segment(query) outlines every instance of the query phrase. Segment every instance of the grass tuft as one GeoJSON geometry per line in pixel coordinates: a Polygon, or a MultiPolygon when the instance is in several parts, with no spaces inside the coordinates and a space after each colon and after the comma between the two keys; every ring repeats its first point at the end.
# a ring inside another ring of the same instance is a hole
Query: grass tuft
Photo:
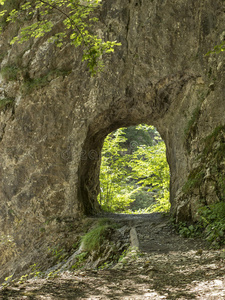
{"type": "Polygon", "coordinates": [[[113,223],[106,219],[100,219],[98,222],[98,223],[93,229],[83,236],[81,240],[82,244],[83,250],[86,251],[90,252],[94,250],[98,250],[105,239],[109,236],[111,232],[116,226],[117,225],[113,223]]]}

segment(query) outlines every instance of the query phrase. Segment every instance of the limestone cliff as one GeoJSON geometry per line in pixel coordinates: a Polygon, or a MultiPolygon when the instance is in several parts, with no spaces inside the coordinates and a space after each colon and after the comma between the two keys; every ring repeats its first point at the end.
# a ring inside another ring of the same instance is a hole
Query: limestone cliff
{"type": "MultiPolygon", "coordinates": [[[[224,183],[225,106],[224,97],[225,90],[224,55],[204,56],[213,46],[221,42],[225,37],[224,0],[170,0],[108,0],[103,2],[97,31],[107,39],[117,40],[123,44],[110,56],[105,58],[105,71],[92,78],[85,64],[81,62],[81,52],[68,44],[60,48],[48,43],[46,37],[20,44],[9,45],[10,40],[19,30],[13,25],[9,25],[1,35],[0,46],[1,69],[0,86],[0,200],[0,223],[3,264],[8,273],[22,269],[39,257],[39,250],[53,240],[67,240],[59,229],[68,222],[75,222],[84,214],[94,214],[100,210],[96,199],[99,187],[99,172],[101,148],[106,135],[117,128],[144,123],[156,126],[167,146],[167,156],[171,172],[171,212],[178,220],[195,218],[195,212],[200,200],[207,203],[224,199],[225,191],[224,183]]],[[[60,26],[60,21],[54,27],[60,26]]]]}

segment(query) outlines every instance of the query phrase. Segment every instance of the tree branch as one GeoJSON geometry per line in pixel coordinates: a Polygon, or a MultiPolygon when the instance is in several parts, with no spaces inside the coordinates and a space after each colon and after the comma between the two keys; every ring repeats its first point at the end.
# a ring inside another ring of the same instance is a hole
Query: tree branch
{"type": "MultiPolygon", "coordinates": [[[[42,3],[46,5],[48,5],[54,9],[58,11],[65,16],[66,16],[67,20],[68,18],[71,24],[78,32],[82,37],[84,37],[83,33],[81,32],[79,28],[67,13],[66,13],[62,10],[58,8],[58,7],[51,4],[43,0],[38,0],[42,3]]],[[[87,45],[87,44],[84,40],[84,38],[83,40],[85,45],[87,45]]],[[[86,7],[85,5],[84,7],[86,7]]]]}

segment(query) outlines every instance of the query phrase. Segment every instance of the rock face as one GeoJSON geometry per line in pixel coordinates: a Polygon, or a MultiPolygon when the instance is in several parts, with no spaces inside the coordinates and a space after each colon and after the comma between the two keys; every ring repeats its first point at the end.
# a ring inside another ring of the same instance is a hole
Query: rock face
{"type": "Polygon", "coordinates": [[[127,1],[115,0],[104,1],[100,14],[99,34],[122,43],[112,56],[105,58],[105,71],[92,78],[85,65],[81,61],[81,51],[69,45],[58,48],[53,44],[49,44],[46,37],[20,44],[9,45],[10,40],[19,30],[13,25],[9,25],[1,35],[0,48],[1,58],[0,97],[6,105],[0,107],[0,225],[3,262],[8,270],[14,266],[11,259],[21,257],[20,269],[34,259],[32,255],[23,260],[25,256],[55,238],[59,233],[57,225],[51,227],[48,236],[42,227],[58,221],[75,220],[84,214],[94,214],[100,209],[96,199],[99,188],[99,173],[101,148],[106,135],[117,128],[144,123],[156,126],[167,146],[167,156],[171,172],[171,212],[178,220],[193,219],[200,200],[205,204],[224,199],[225,193],[224,179],[225,167],[224,161],[225,139],[225,94],[224,55],[203,56],[215,45],[223,41],[225,35],[224,4],[222,0],[131,0],[127,1]],[[9,243],[11,251],[3,251],[9,243]]]}

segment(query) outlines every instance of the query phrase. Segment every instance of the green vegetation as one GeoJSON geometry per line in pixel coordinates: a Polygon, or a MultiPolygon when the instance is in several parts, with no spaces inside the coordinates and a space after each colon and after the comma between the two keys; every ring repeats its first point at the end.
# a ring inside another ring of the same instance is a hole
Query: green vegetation
{"type": "Polygon", "coordinates": [[[80,244],[82,252],[76,255],[74,259],[73,264],[71,268],[72,270],[76,269],[80,269],[84,267],[86,263],[90,263],[90,257],[94,258],[95,261],[99,261],[96,266],[97,268],[102,269],[108,267],[118,260],[122,250],[115,246],[112,241],[112,237],[116,230],[118,225],[109,219],[103,218],[104,219],[99,219],[92,229],[87,232],[81,239],[80,244]]]}
{"type": "Polygon", "coordinates": [[[125,212],[130,213],[135,212],[168,211],[170,207],[169,198],[169,167],[166,158],[166,150],[164,142],[162,141],[154,127],[145,125],[140,125],[129,129],[125,128],[119,129],[106,137],[102,151],[102,159],[100,175],[100,192],[98,200],[104,210],[114,212],[125,212]]]}
{"type": "Polygon", "coordinates": [[[143,253],[138,249],[130,246],[122,252],[122,253],[119,257],[118,262],[118,266],[128,265],[126,264],[136,261],[139,257],[143,256],[143,253]]]}
{"type": "Polygon", "coordinates": [[[210,135],[205,138],[204,143],[205,144],[203,152],[201,157],[206,161],[209,154],[215,156],[217,162],[224,158],[223,157],[225,146],[225,139],[223,135],[223,134],[225,131],[225,126],[219,126],[214,129],[214,131],[210,135]],[[214,145],[219,138],[220,145],[214,145]]]}
{"type": "Polygon", "coordinates": [[[155,193],[153,192],[148,192],[148,187],[135,191],[134,195],[132,195],[132,201],[134,201],[130,203],[129,208],[132,212],[136,212],[139,213],[146,211],[146,206],[148,209],[148,207],[150,203],[154,203],[155,199],[155,193]]]}
{"type": "Polygon", "coordinates": [[[48,279],[57,277],[60,271],[61,271],[60,269],[54,270],[46,274],[45,274],[39,270],[39,268],[36,263],[30,266],[30,272],[27,273],[16,279],[14,279],[12,280],[13,275],[11,275],[5,278],[5,281],[0,285],[3,289],[7,288],[10,284],[15,283],[16,285],[25,283],[28,279],[35,278],[46,278],[48,279]]]}
{"type": "Polygon", "coordinates": [[[133,154],[133,158],[131,162],[131,166],[133,171],[133,178],[136,179],[138,185],[142,187],[148,187],[148,192],[155,192],[155,196],[156,202],[150,205],[147,211],[168,211],[170,207],[169,198],[169,184],[170,178],[169,167],[166,158],[166,148],[165,144],[161,139],[153,146],[142,146],[138,147],[137,151],[133,154]]]}
{"type": "Polygon", "coordinates": [[[113,52],[115,46],[121,45],[116,41],[104,41],[97,35],[93,33],[93,24],[99,21],[96,16],[97,10],[101,4],[101,0],[88,1],[90,0],[83,0],[81,3],[80,0],[50,0],[20,1],[6,0],[8,1],[1,0],[0,4],[2,7],[0,14],[0,31],[5,28],[7,22],[14,23],[22,22],[20,20],[30,21],[26,26],[21,28],[18,35],[12,39],[11,44],[14,44],[15,42],[22,43],[30,39],[43,37],[43,36],[52,32],[53,28],[56,29],[54,22],[50,20],[49,15],[54,14],[58,14],[62,20],[63,28],[50,37],[49,42],[55,44],[58,48],[69,42],[76,47],[82,46],[83,54],[82,61],[87,61],[90,70],[93,76],[97,71],[102,70],[103,66],[102,55],[113,52]]]}
{"type": "Polygon", "coordinates": [[[225,42],[224,39],[221,43],[215,46],[214,46],[213,50],[208,51],[205,55],[208,56],[212,54],[218,54],[224,51],[225,51],[225,42]]]}
{"type": "Polygon", "coordinates": [[[145,145],[152,146],[154,142],[154,137],[160,138],[157,132],[153,126],[149,126],[145,124],[141,124],[137,126],[131,126],[123,129],[125,139],[126,139],[124,143],[122,144],[127,150],[128,154],[131,154],[138,149],[136,148],[141,145],[145,145]]]}
{"type": "Polygon", "coordinates": [[[12,81],[17,80],[20,72],[20,70],[17,66],[11,65],[10,66],[6,66],[2,68],[1,69],[1,73],[4,79],[8,81],[12,81]]]}
{"type": "Polygon", "coordinates": [[[199,106],[195,108],[193,112],[192,116],[187,125],[184,131],[185,137],[185,139],[188,139],[191,132],[195,131],[194,130],[200,115],[200,106],[199,106]]]}
{"type": "Polygon", "coordinates": [[[188,178],[182,189],[185,194],[191,194],[195,188],[199,188],[203,184],[206,179],[211,181],[215,188],[218,198],[222,201],[224,200],[225,192],[225,172],[223,167],[224,163],[225,143],[225,126],[219,126],[214,129],[215,130],[202,141],[204,146],[201,154],[196,161],[199,164],[194,169],[190,171],[188,178]]]}
{"type": "Polygon", "coordinates": [[[196,168],[189,173],[188,179],[184,185],[182,189],[182,190],[185,194],[189,194],[190,193],[196,188],[200,187],[203,182],[205,174],[204,169],[200,166],[196,168]]]}
{"type": "Polygon", "coordinates": [[[0,12],[0,32],[1,34],[1,29],[4,29],[6,27],[7,23],[7,18],[9,17],[9,13],[14,9],[18,10],[17,9],[19,8],[20,2],[19,0],[8,0],[6,1],[0,0],[0,6],[3,6],[0,12]]]}
{"type": "Polygon", "coordinates": [[[218,248],[225,244],[225,182],[224,158],[225,148],[225,126],[222,125],[215,128],[213,132],[202,141],[203,145],[202,153],[197,157],[196,162],[197,166],[192,170],[190,172],[187,180],[183,187],[183,192],[190,196],[194,191],[194,189],[198,189],[199,195],[203,198],[199,201],[198,218],[198,223],[189,225],[189,226],[185,223],[180,223],[176,225],[180,234],[186,237],[190,237],[199,236],[203,237],[208,241],[210,246],[214,248],[218,248]],[[215,194],[215,199],[209,199],[214,203],[206,205],[207,203],[207,186],[211,187],[215,194]],[[205,186],[206,191],[201,188],[205,186]]]}
{"type": "Polygon", "coordinates": [[[104,145],[102,151],[102,158],[100,176],[100,187],[99,202],[104,210],[109,211],[121,211],[131,203],[132,201],[131,195],[134,193],[133,186],[129,184],[130,177],[129,176],[129,169],[128,167],[130,159],[129,155],[124,155],[127,149],[121,145],[126,142],[123,129],[120,129],[115,132],[108,135],[105,140],[104,145]]]}
{"type": "Polygon", "coordinates": [[[58,269],[53,271],[52,271],[48,273],[46,277],[47,279],[54,278],[58,277],[61,270],[62,269],[58,269]]]}
{"type": "Polygon", "coordinates": [[[2,98],[4,99],[0,99],[0,111],[6,107],[13,104],[15,100],[14,98],[2,98]]]}
{"type": "Polygon", "coordinates": [[[11,276],[6,277],[4,281],[1,285],[1,287],[5,289],[5,287],[6,289],[8,285],[12,282],[11,277],[12,279],[13,275],[9,275],[11,276]]]}
{"type": "Polygon", "coordinates": [[[212,247],[217,248],[225,244],[225,202],[220,202],[207,206],[203,207],[199,210],[200,220],[200,225],[201,223],[204,229],[205,227],[204,233],[205,237],[212,247]]]}
{"type": "Polygon", "coordinates": [[[192,225],[194,224],[188,225],[187,223],[183,222],[179,222],[179,223],[174,225],[174,226],[180,235],[185,238],[193,238],[201,235],[202,227],[198,225],[192,225]]]}
{"type": "Polygon", "coordinates": [[[51,80],[60,76],[65,76],[69,74],[70,74],[71,71],[67,71],[55,69],[49,72],[44,76],[36,78],[30,79],[32,78],[27,78],[24,82],[21,88],[22,92],[26,94],[28,94],[34,90],[34,89],[38,89],[48,85],[51,80]]]}
{"type": "Polygon", "coordinates": [[[21,87],[21,92],[28,94],[35,89],[41,88],[49,84],[50,81],[60,76],[66,76],[70,74],[72,70],[65,70],[55,69],[50,71],[45,75],[41,77],[35,78],[29,78],[28,74],[27,74],[25,69],[20,67],[19,64],[14,64],[16,65],[12,65],[6,66],[1,69],[1,73],[3,77],[6,81],[13,81],[24,78],[23,79],[23,83],[21,87]]]}
{"type": "Polygon", "coordinates": [[[110,234],[113,229],[115,229],[116,225],[116,224],[113,223],[106,219],[101,219],[95,227],[82,237],[81,241],[83,250],[86,252],[90,252],[94,250],[98,250],[104,241],[110,234]]]}
{"type": "Polygon", "coordinates": [[[206,206],[203,206],[198,209],[198,221],[194,224],[188,225],[187,223],[181,222],[175,225],[176,228],[180,235],[184,237],[201,237],[205,239],[208,243],[209,247],[217,249],[224,245],[225,245],[225,202],[220,202],[206,206]]]}
{"type": "Polygon", "coordinates": [[[83,252],[79,254],[76,257],[76,262],[72,265],[71,269],[74,270],[81,268],[82,266],[85,262],[88,256],[88,252],[83,252]]]}
{"type": "Polygon", "coordinates": [[[57,246],[56,247],[50,248],[48,248],[48,250],[50,254],[54,259],[55,263],[58,263],[63,261],[68,257],[68,253],[63,249],[62,249],[57,246]]]}
{"type": "Polygon", "coordinates": [[[43,275],[43,273],[39,271],[39,267],[37,267],[37,264],[34,264],[30,266],[30,272],[21,276],[20,278],[12,280],[13,275],[6,277],[4,281],[0,286],[1,287],[4,289],[11,284],[15,282],[18,284],[22,284],[28,280],[30,278],[38,277],[42,277],[43,275]]]}

